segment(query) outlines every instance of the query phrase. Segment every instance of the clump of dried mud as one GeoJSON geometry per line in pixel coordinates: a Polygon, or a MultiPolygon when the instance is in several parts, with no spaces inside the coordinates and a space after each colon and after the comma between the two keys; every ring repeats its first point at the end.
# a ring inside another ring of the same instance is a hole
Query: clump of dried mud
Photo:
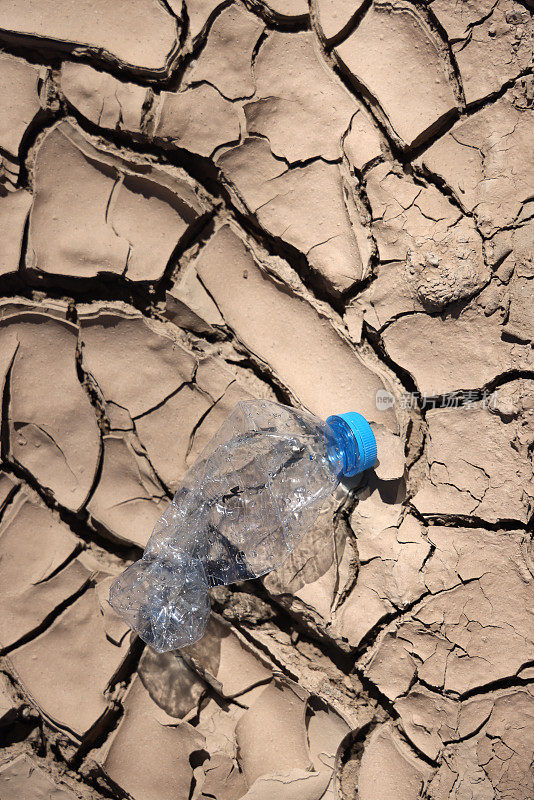
{"type": "Polygon", "coordinates": [[[0,7],[0,366],[3,385],[0,495],[0,798],[45,797],[61,800],[132,797],[136,800],[419,800],[531,800],[534,729],[533,555],[532,548],[534,406],[532,214],[532,20],[527,4],[510,0],[347,2],[343,0],[165,0],[15,0],[0,7]],[[134,639],[106,602],[110,581],[140,550],[185,471],[237,401],[254,395],[302,405],[320,416],[355,408],[375,422],[381,461],[355,493],[339,492],[283,568],[258,582],[213,591],[214,613],[204,640],[185,651],[156,656],[134,639]]]}

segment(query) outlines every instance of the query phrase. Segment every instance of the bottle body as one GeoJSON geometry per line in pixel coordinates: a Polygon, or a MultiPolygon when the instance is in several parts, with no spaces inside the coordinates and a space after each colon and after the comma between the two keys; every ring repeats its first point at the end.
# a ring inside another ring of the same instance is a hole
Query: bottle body
{"type": "Polygon", "coordinates": [[[324,501],[336,487],[342,474],[343,456],[337,444],[337,439],[329,425],[311,414],[266,400],[254,400],[239,403],[186,474],[172,501],[156,525],[141,560],[127,569],[111,586],[110,603],[115,609],[145,641],[158,651],[174,649],[197,640],[202,634],[209,615],[208,587],[258,577],[281,565],[305,531],[314,521],[324,501]]]}

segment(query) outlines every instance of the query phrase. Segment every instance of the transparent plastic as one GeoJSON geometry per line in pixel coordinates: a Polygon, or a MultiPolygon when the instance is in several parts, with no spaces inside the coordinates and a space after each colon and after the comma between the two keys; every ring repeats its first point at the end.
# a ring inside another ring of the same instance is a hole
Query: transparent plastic
{"type": "Polygon", "coordinates": [[[172,501],[156,525],[142,557],[115,580],[110,589],[110,604],[140,637],[159,653],[196,642],[202,635],[210,614],[208,587],[258,577],[280,566],[293,549],[304,531],[312,524],[325,500],[335,488],[343,474],[343,466],[347,461],[346,446],[327,423],[309,413],[264,400],[255,400],[238,404],[186,474],[172,501]]]}

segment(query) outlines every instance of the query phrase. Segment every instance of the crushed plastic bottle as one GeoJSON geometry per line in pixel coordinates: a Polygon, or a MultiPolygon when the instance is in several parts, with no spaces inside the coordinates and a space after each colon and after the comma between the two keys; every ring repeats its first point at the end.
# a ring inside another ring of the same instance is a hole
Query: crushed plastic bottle
{"type": "Polygon", "coordinates": [[[266,400],[254,400],[238,404],[186,474],[172,501],[156,525],[142,557],[115,580],[110,589],[110,605],[155,651],[163,652],[190,644],[201,638],[210,614],[209,587],[259,577],[281,565],[318,514],[321,506],[343,477],[353,476],[374,465],[377,455],[375,438],[367,420],[355,412],[333,416],[325,422],[309,413],[266,400]]]}

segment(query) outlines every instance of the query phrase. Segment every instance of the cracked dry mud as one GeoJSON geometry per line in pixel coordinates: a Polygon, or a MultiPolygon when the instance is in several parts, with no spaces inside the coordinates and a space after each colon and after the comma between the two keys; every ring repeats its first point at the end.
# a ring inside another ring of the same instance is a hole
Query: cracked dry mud
{"type": "Polygon", "coordinates": [[[0,513],[0,798],[215,800],[534,800],[533,446],[534,442],[532,68],[533,29],[528,0],[242,0],[16,0],[0,3],[0,368],[2,387],[0,513]],[[374,422],[381,460],[354,491],[340,490],[282,568],[259,581],[213,589],[214,612],[203,640],[180,652],[156,655],[136,640],[106,602],[110,582],[139,552],[184,473],[238,400],[261,396],[304,407],[321,416],[356,408],[374,422]]]}

